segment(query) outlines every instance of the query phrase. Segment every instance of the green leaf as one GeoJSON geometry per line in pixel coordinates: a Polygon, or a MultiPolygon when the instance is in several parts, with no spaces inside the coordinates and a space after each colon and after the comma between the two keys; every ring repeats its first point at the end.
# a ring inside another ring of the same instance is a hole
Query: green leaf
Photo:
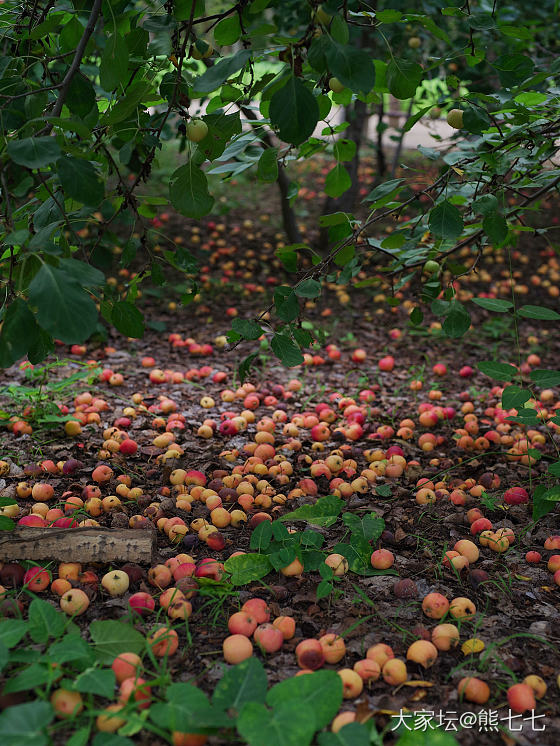
{"type": "Polygon", "coordinates": [[[305,520],[312,525],[328,527],[335,523],[337,518],[342,510],[344,503],[342,499],[332,495],[329,495],[318,499],[314,505],[304,505],[291,512],[279,517],[278,520],[285,521],[305,520]]]}
{"type": "Polygon", "coordinates": [[[532,515],[533,521],[536,521],[553,511],[560,500],[560,485],[556,485],[549,489],[544,485],[538,485],[533,492],[533,508],[532,515]]]}
{"type": "Polygon", "coordinates": [[[429,227],[431,231],[435,236],[453,240],[459,237],[463,230],[463,220],[460,212],[457,207],[451,204],[448,200],[444,200],[431,210],[429,217],[429,227]]]}
{"type": "Polygon", "coordinates": [[[48,660],[52,662],[61,664],[71,662],[80,661],[86,664],[93,662],[94,658],[93,648],[78,634],[71,633],[66,635],[59,641],[52,644],[48,650],[48,660]]]}
{"type": "Polygon", "coordinates": [[[177,211],[188,217],[199,219],[205,216],[212,210],[214,199],[209,193],[206,174],[190,159],[186,164],[178,168],[171,176],[169,186],[170,200],[177,211]]]}
{"type": "Polygon", "coordinates": [[[116,681],[114,672],[110,669],[104,669],[93,667],[87,669],[77,676],[74,682],[73,689],[78,692],[96,694],[108,698],[113,696],[116,681]]]}
{"type": "Polygon", "coordinates": [[[558,370],[537,369],[530,372],[530,378],[538,385],[543,388],[547,388],[560,385],[560,371],[558,370]]]}
{"type": "Polygon", "coordinates": [[[533,305],[523,305],[517,312],[518,315],[526,318],[541,320],[554,321],[560,320],[560,314],[552,309],[546,307],[533,305]]]}
{"type": "Polygon", "coordinates": [[[132,303],[125,301],[117,301],[113,306],[111,313],[111,320],[115,327],[123,334],[128,337],[135,338],[139,338],[143,336],[144,332],[144,317],[138,308],[132,303]]]}
{"type": "Polygon", "coordinates": [[[423,77],[423,68],[417,63],[405,60],[397,60],[393,58],[387,68],[387,85],[391,94],[397,99],[404,100],[412,98],[421,82],[423,77]]]}
{"type": "Polygon", "coordinates": [[[274,93],[270,101],[269,115],[272,125],[278,129],[280,138],[286,142],[297,146],[304,142],[313,132],[319,118],[319,109],[316,99],[300,79],[292,75],[283,87],[274,93]]]}
{"type": "Polygon", "coordinates": [[[298,701],[290,700],[282,703],[272,712],[259,702],[249,702],[245,704],[237,720],[237,730],[244,740],[251,746],[309,746],[316,730],[314,713],[301,708],[298,701]]]}
{"type": "Polygon", "coordinates": [[[103,273],[91,265],[73,258],[64,258],[59,261],[59,268],[63,270],[77,282],[84,287],[98,287],[105,284],[105,277],[103,273]]]}
{"type": "Polygon", "coordinates": [[[340,162],[351,161],[354,157],[356,153],[356,144],[353,140],[342,138],[334,142],[333,151],[336,160],[340,162]]]}
{"type": "Polygon", "coordinates": [[[403,128],[403,132],[407,132],[411,130],[414,125],[430,110],[432,109],[432,104],[422,108],[415,114],[408,119],[405,124],[403,128]]]}
{"type": "Polygon", "coordinates": [[[497,68],[500,81],[503,86],[507,88],[511,88],[517,85],[531,76],[534,69],[534,62],[527,56],[520,53],[513,53],[500,56],[493,64],[497,68]]]}
{"type": "Polygon", "coordinates": [[[257,322],[253,320],[247,319],[235,318],[232,322],[232,329],[243,338],[249,340],[256,340],[263,334],[263,330],[257,322]]]}
{"type": "Polygon", "coordinates": [[[81,118],[85,118],[96,104],[96,97],[95,90],[91,82],[78,73],[73,78],[70,85],[67,98],[65,103],[71,113],[81,118]]]}
{"type": "Polygon", "coordinates": [[[0,732],[2,736],[2,746],[45,746],[50,740],[47,735],[46,728],[54,720],[54,713],[50,703],[38,700],[6,708],[0,715],[0,732]]]}
{"type": "Polygon", "coordinates": [[[277,148],[266,148],[260,156],[257,167],[257,178],[262,181],[269,183],[277,181],[278,175],[277,148]]]}
{"type": "Polygon", "coordinates": [[[274,300],[276,313],[281,320],[288,322],[295,320],[298,316],[299,312],[299,304],[295,293],[292,288],[285,286],[278,286],[274,292],[274,300]]]}
{"type": "Polygon", "coordinates": [[[333,76],[337,78],[346,87],[355,93],[369,93],[375,85],[375,68],[370,54],[352,45],[342,44],[330,38],[330,43],[326,45],[324,51],[328,67],[333,76]]]}
{"type": "Polygon", "coordinates": [[[241,28],[238,15],[234,13],[234,15],[224,18],[218,23],[213,32],[216,43],[221,46],[229,46],[235,43],[241,36],[241,28]]]}
{"type": "Polygon", "coordinates": [[[268,687],[267,675],[261,661],[254,657],[250,657],[241,663],[228,669],[214,689],[212,697],[212,704],[216,707],[225,711],[230,710],[238,712],[245,703],[250,702],[264,703],[268,687]]]}
{"type": "Polygon", "coordinates": [[[469,330],[471,323],[471,317],[465,306],[454,299],[451,303],[449,312],[448,312],[442,325],[442,329],[449,338],[460,338],[469,330]]]}
{"type": "Polygon", "coordinates": [[[27,631],[28,625],[25,621],[16,619],[5,619],[0,621],[0,642],[8,648],[15,647],[24,637],[27,631]]]}
{"type": "Polygon", "coordinates": [[[93,301],[75,281],[64,271],[44,263],[33,279],[29,287],[29,303],[37,308],[36,317],[40,325],[53,336],[69,344],[83,342],[95,331],[97,320],[97,310],[93,301]]]}
{"type": "Polygon", "coordinates": [[[93,621],[89,629],[95,648],[95,652],[98,659],[103,663],[111,663],[114,658],[121,653],[129,651],[139,654],[143,649],[145,645],[145,637],[139,632],[134,629],[131,625],[111,620],[93,621]]]}
{"type": "Polygon", "coordinates": [[[506,238],[508,234],[508,224],[504,216],[501,213],[497,212],[490,212],[484,217],[482,226],[484,231],[493,244],[500,245],[506,238]]]}
{"type": "Polygon", "coordinates": [[[515,385],[510,385],[503,388],[502,399],[502,409],[509,409],[514,408],[520,410],[531,397],[531,392],[528,390],[515,385]]]}
{"type": "Polygon", "coordinates": [[[123,38],[118,34],[114,34],[107,38],[105,48],[102,55],[99,70],[101,87],[106,91],[112,91],[118,86],[127,82],[128,72],[128,64],[129,54],[127,46],[123,38]]]}
{"type": "Polygon", "coordinates": [[[61,155],[60,147],[54,137],[47,136],[43,137],[32,137],[19,140],[12,140],[8,142],[7,149],[8,155],[16,164],[30,168],[39,168],[55,162],[61,155]]]}
{"type": "Polygon", "coordinates": [[[304,359],[300,349],[289,337],[283,334],[277,333],[272,337],[271,344],[271,348],[274,353],[287,367],[291,367],[299,365],[303,363],[304,359]]]}
{"type": "Polygon", "coordinates": [[[63,156],[56,161],[56,170],[62,187],[66,196],[86,205],[96,206],[103,200],[105,192],[104,186],[98,176],[93,164],[89,161],[72,157],[63,156]]]}
{"type": "Polygon", "coordinates": [[[374,741],[370,741],[370,736],[367,727],[361,723],[353,722],[342,727],[336,734],[329,732],[319,734],[318,739],[319,746],[368,746],[374,741]]]}
{"type": "Polygon", "coordinates": [[[49,603],[38,598],[34,598],[30,605],[28,617],[29,625],[29,634],[32,640],[36,643],[45,643],[49,637],[59,638],[63,633],[67,622],[65,615],[58,611],[49,603]]]}
{"type": "Polygon", "coordinates": [[[316,730],[327,726],[337,714],[342,703],[343,695],[342,680],[336,671],[322,670],[303,676],[289,678],[273,686],[266,696],[266,703],[275,709],[284,703],[292,701],[300,702],[301,710],[314,713],[316,730]]]}
{"type": "Polygon", "coordinates": [[[24,356],[29,349],[29,345],[36,337],[40,330],[26,302],[20,298],[16,298],[7,308],[4,315],[3,324],[0,333],[0,368],[7,368],[24,356]]]}
{"type": "Polygon", "coordinates": [[[343,523],[349,527],[352,533],[357,535],[366,542],[376,542],[381,536],[385,528],[385,520],[374,513],[368,514],[361,519],[353,513],[344,513],[342,517],[343,523]]]}
{"type": "Polygon", "coordinates": [[[273,533],[274,532],[276,539],[277,524],[278,526],[283,525],[277,522],[272,522],[265,520],[260,523],[252,532],[250,540],[250,548],[261,553],[267,549],[270,545],[273,533]]]}
{"type": "MultiPolygon", "coordinates": [[[[457,746],[458,742],[451,733],[443,731],[438,725],[436,721],[431,718],[422,718],[411,713],[412,717],[408,717],[403,721],[404,725],[397,732],[400,734],[397,742],[399,746],[457,746]]],[[[396,723],[392,728],[396,730],[396,723]]]]}
{"type": "Polygon", "coordinates": [[[326,176],[324,189],[326,194],[331,197],[334,198],[338,197],[348,190],[352,184],[351,178],[346,168],[338,162],[326,176]]]}
{"type": "Polygon", "coordinates": [[[505,300],[490,298],[476,297],[472,299],[475,304],[487,310],[499,313],[504,313],[513,308],[513,303],[509,301],[505,300]]]}
{"type": "Polygon", "coordinates": [[[380,207],[386,204],[393,199],[400,190],[403,183],[404,183],[404,179],[393,179],[385,182],[374,188],[363,201],[372,202],[371,209],[380,207]]]}
{"type": "Polygon", "coordinates": [[[463,112],[463,127],[469,132],[475,134],[481,134],[492,126],[492,123],[486,110],[479,106],[468,106],[463,112]]]}
{"type": "Polygon", "coordinates": [[[254,361],[258,358],[258,353],[252,353],[243,360],[237,369],[241,384],[241,386],[244,382],[254,361]]]}
{"type": "Polygon", "coordinates": [[[513,378],[518,375],[518,371],[514,366],[494,361],[483,361],[476,364],[478,369],[483,373],[493,379],[503,381],[509,381],[513,378]]]}
{"type": "Polygon", "coordinates": [[[322,287],[320,282],[312,278],[308,278],[294,288],[294,289],[297,296],[312,299],[319,297],[321,295],[322,287]]]}
{"type": "Polygon", "coordinates": [[[231,581],[232,585],[237,586],[245,585],[265,577],[273,568],[267,556],[260,554],[247,554],[228,558],[224,564],[225,570],[231,574],[231,581]]]}
{"type": "Polygon", "coordinates": [[[52,681],[52,673],[45,663],[33,663],[21,669],[17,675],[12,675],[4,687],[3,692],[4,695],[22,692],[29,692],[52,681]]]}
{"type": "Polygon", "coordinates": [[[547,473],[555,477],[560,477],[560,461],[558,461],[554,463],[549,465],[548,468],[547,473]]]}
{"type": "Polygon", "coordinates": [[[195,81],[194,86],[197,93],[209,93],[215,90],[222,85],[225,81],[243,68],[251,57],[252,53],[251,50],[244,49],[229,57],[223,58],[204,72],[202,76],[195,81]]]}

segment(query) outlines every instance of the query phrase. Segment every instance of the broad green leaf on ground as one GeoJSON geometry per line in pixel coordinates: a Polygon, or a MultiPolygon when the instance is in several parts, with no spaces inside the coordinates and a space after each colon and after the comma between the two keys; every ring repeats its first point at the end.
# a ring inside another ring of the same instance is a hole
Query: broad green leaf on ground
{"type": "Polygon", "coordinates": [[[330,495],[318,499],[314,505],[304,505],[291,512],[280,517],[279,520],[284,521],[304,520],[313,525],[328,527],[334,523],[342,510],[344,502],[341,498],[330,495]]]}
{"type": "Polygon", "coordinates": [[[272,687],[266,697],[266,703],[275,709],[282,703],[292,701],[299,701],[302,709],[314,714],[316,729],[321,729],[329,724],[338,712],[342,703],[343,695],[342,681],[336,672],[324,670],[315,672],[305,676],[288,678],[272,687]]]}
{"type": "Polygon", "coordinates": [[[50,703],[37,700],[6,708],[0,715],[0,729],[2,746],[45,746],[50,741],[45,730],[54,718],[54,713],[50,703]]]}
{"type": "Polygon", "coordinates": [[[257,702],[264,703],[267,695],[268,684],[266,672],[261,662],[256,657],[251,657],[238,665],[228,668],[214,689],[212,697],[212,704],[219,709],[226,711],[233,710],[238,712],[246,702],[257,702]]]}
{"type": "Polygon", "coordinates": [[[317,728],[314,719],[314,713],[301,707],[297,700],[290,700],[281,703],[272,711],[262,704],[257,702],[249,702],[244,705],[237,719],[237,730],[245,741],[251,746],[309,746],[317,728]]]}
{"type": "Polygon", "coordinates": [[[225,570],[231,574],[231,581],[234,586],[241,586],[258,580],[266,576],[273,568],[267,556],[262,554],[245,554],[234,557],[228,558],[224,564],[225,570]]]}
{"type": "Polygon", "coordinates": [[[93,621],[90,626],[90,634],[94,644],[96,655],[102,663],[110,662],[119,654],[127,651],[139,654],[143,649],[146,643],[144,635],[143,635],[128,624],[111,620],[93,621]]]}

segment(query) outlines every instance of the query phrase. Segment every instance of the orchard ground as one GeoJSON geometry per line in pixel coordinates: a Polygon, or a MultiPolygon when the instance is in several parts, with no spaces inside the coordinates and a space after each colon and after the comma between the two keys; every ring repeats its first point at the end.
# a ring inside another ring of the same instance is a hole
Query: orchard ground
{"type": "MultiPolygon", "coordinates": [[[[500,406],[502,388],[476,368],[480,361],[498,360],[518,366],[524,381],[534,369],[560,368],[558,324],[489,312],[471,302],[473,297],[497,297],[521,305],[559,306],[560,260],[541,236],[522,231],[517,248],[480,256],[474,270],[454,281],[459,300],[467,304],[476,326],[460,340],[444,339],[428,303],[422,326],[409,323],[411,287],[393,288],[373,261],[346,285],[329,285],[319,300],[306,302],[304,326],[320,340],[308,353],[305,364],[287,370],[278,363],[265,339],[230,349],[224,339],[233,318],[253,318],[266,308],[273,288],[292,281],[273,252],[283,240],[275,211],[263,209],[276,200],[272,186],[261,201],[263,214],[248,215],[236,207],[199,224],[160,212],[151,222],[154,230],[186,246],[201,259],[201,296],[187,307],[181,306],[181,277],[168,274],[166,286],[145,291],[140,304],[149,323],[142,340],[125,339],[114,332],[81,348],[57,347],[61,365],[49,369],[45,391],[78,420],[94,415],[73,437],[65,435],[63,423],[51,427],[21,389],[32,382],[24,365],[5,371],[2,410],[30,426],[1,434],[2,494],[18,501],[16,520],[33,512],[45,516],[42,500],[17,495],[18,483],[48,483],[55,489],[46,509],[61,507],[65,516],[73,515],[70,497],[82,499],[99,463],[111,466],[112,480],[100,484],[101,497],[120,496],[87,515],[87,504],[74,516],[126,532],[131,523],[157,533],[156,566],[181,553],[224,563],[236,551],[255,553],[254,530],[262,533],[261,553],[272,563],[262,578],[232,586],[227,571],[219,584],[199,576],[187,620],[169,620],[159,606],[160,587],[150,581],[149,565],[132,571],[128,591],[113,597],[90,574],[70,583],[88,593],[89,609],[73,619],[88,642],[93,622],[121,619],[146,636],[157,621],[171,624],[178,631],[179,649],[164,662],[166,682],[191,682],[210,696],[223,674],[222,642],[229,635],[227,619],[252,597],[266,600],[272,620],[283,615],[295,619],[295,634],[275,653],[252,653],[263,661],[270,686],[299,673],[295,650],[300,641],[333,632],[345,638],[345,657],[326,669],[351,669],[377,643],[387,644],[402,661],[415,639],[431,640],[437,621],[423,613],[422,601],[431,592],[472,601],[477,611],[470,619],[443,618],[458,627],[459,644],[439,653],[428,669],[407,660],[407,683],[393,686],[379,676],[341,706],[363,722],[373,718],[379,730],[403,709],[448,713],[449,720],[482,708],[508,717],[508,688],[533,674],[543,678],[548,690],[537,700],[535,725],[514,717],[510,737],[469,727],[453,734],[460,744],[552,744],[560,741],[559,574],[556,556],[560,549],[560,517],[556,507],[533,524],[533,497],[559,447],[559,429],[545,423],[560,404],[559,387],[534,387],[536,406],[544,412],[537,428],[508,423],[500,406]],[[292,532],[279,540],[286,554],[272,557],[262,527],[257,530],[256,512],[277,520],[328,495],[339,496],[322,512],[280,521],[292,532]],[[472,675],[488,683],[491,697],[481,705],[462,700],[457,682],[472,675]],[[229,512],[244,510],[238,524],[208,530],[213,491],[229,512]],[[338,577],[318,569],[339,544],[349,547],[350,571],[338,577]],[[446,553],[465,538],[477,546],[480,557],[455,569],[446,553]],[[275,570],[293,562],[291,538],[303,536],[306,570],[293,576],[275,570]],[[155,596],[155,611],[143,618],[131,614],[128,598],[139,591],[155,596]],[[382,547],[395,556],[390,570],[373,571],[368,554],[382,547]],[[96,372],[58,394],[53,386],[87,364],[96,372]],[[252,352],[258,353],[243,390],[236,368],[252,352]],[[476,507],[492,526],[486,541],[472,526],[476,507]],[[124,433],[139,446],[135,454],[120,453],[124,433]],[[326,457],[339,452],[341,468],[323,468],[326,457]],[[74,459],[81,462],[65,476],[55,465],[74,459]],[[182,536],[164,521],[174,517],[189,530],[182,536]],[[513,486],[526,489],[529,501],[510,499],[513,486]],[[202,473],[175,482],[178,468],[202,473]],[[540,562],[527,561],[529,551],[540,553],[540,562]],[[126,489],[141,488],[132,500],[126,489]],[[348,538],[362,532],[362,543],[348,538]]],[[[56,744],[93,723],[99,710],[116,701],[118,690],[102,695],[94,689],[83,694],[85,710],[53,731],[56,744]]],[[[6,589],[0,631],[7,619],[27,618],[33,594],[3,568],[0,581],[6,589]]],[[[2,707],[49,698],[59,684],[53,679],[3,691],[2,707]]],[[[128,705],[122,735],[141,745],[169,742],[143,729],[134,706],[128,705]]],[[[297,205],[305,229],[305,196],[321,191],[321,170],[305,181],[297,205]]],[[[33,663],[17,654],[4,664],[4,687],[33,663]]],[[[139,267],[119,268],[117,252],[113,283],[122,290],[139,267]]],[[[153,703],[161,696],[153,658],[144,657],[151,673],[153,703]]],[[[222,732],[209,735],[208,744],[245,742],[222,732]]],[[[556,203],[537,217],[545,226],[558,221],[556,203]]],[[[58,609],[60,599],[50,586],[36,595],[58,609]]],[[[100,581],[110,567],[86,565],[100,581]]],[[[475,259],[468,249],[457,259],[469,268],[475,259]]],[[[54,581],[58,576],[57,563],[46,566],[54,581]]],[[[44,651],[45,643],[32,638],[35,652],[44,651]]],[[[106,657],[91,666],[107,670],[106,657]]],[[[397,742],[390,730],[383,743],[397,742]]]]}

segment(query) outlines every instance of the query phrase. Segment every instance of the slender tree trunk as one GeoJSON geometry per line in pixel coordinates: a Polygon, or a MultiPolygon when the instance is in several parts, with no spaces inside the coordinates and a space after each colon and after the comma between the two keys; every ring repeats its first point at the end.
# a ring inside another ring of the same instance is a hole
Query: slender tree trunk
{"type": "Polygon", "coordinates": [[[413,97],[410,101],[407,111],[406,119],[401,128],[400,129],[400,134],[396,149],[394,155],[391,168],[390,177],[392,179],[394,178],[398,165],[401,156],[404,140],[405,135],[404,126],[406,122],[409,118],[411,114],[414,101],[413,97]]]}
{"type": "Polygon", "coordinates": [[[385,127],[384,116],[385,112],[383,99],[379,104],[378,111],[377,138],[376,139],[376,173],[374,181],[374,185],[380,183],[386,176],[387,165],[384,148],[383,147],[383,134],[385,127]]]}
{"type": "MultiPolygon", "coordinates": [[[[344,134],[344,138],[354,141],[356,145],[356,152],[352,160],[344,164],[349,173],[351,180],[351,187],[338,198],[327,197],[323,206],[322,214],[328,214],[336,212],[353,212],[356,202],[360,185],[358,175],[360,160],[360,152],[364,138],[367,134],[367,128],[369,117],[367,104],[356,98],[353,107],[345,107],[345,119],[350,123],[344,134]]],[[[321,229],[319,240],[319,246],[321,250],[326,250],[328,243],[328,229],[321,229]]]]}
{"type": "MultiPolygon", "coordinates": [[[[297,223],[295,212],[290,203],[288,194],[289,192],[290,181],[282,164],[278,162],[278,171],[277,184],[279,189],[283,227],[289,243],[301,243],[302,239],[297,223]]],[[[241,106],[241,110],[247,119],[251,121],[253,127],[262,129],[261,137],[264,144],[269,148],[274,147],[274,143],[270,134],[266,130],[253,111],[247,107],[241,106]]]]}

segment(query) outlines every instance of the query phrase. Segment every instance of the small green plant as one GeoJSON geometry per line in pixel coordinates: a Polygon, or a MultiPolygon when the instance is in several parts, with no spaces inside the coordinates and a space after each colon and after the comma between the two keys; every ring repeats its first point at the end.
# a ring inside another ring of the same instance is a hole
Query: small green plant
{"type": "Polygon", "coordinates": [[[0,388],[0,396],[5,402],[5,409],[0,410],[0,419],[7,420],[14,415],[22,417],[27,421],[39,427],[48,428],[56,427],[62,423],[74,418],[70,415],[62,414],[58,401],[69,395],[76,396],[76,385],[82,383],[92,384],[99,373],[99,369],[73,360],[57,360],[46,365],[25,368],[24,373],[28,385],[11,384],[0,388]],[[59,369],[70,365],[74,367],[79,366],[79,370],[69,376],[59,379],[54,379],[53,374],[59,369]]]}

